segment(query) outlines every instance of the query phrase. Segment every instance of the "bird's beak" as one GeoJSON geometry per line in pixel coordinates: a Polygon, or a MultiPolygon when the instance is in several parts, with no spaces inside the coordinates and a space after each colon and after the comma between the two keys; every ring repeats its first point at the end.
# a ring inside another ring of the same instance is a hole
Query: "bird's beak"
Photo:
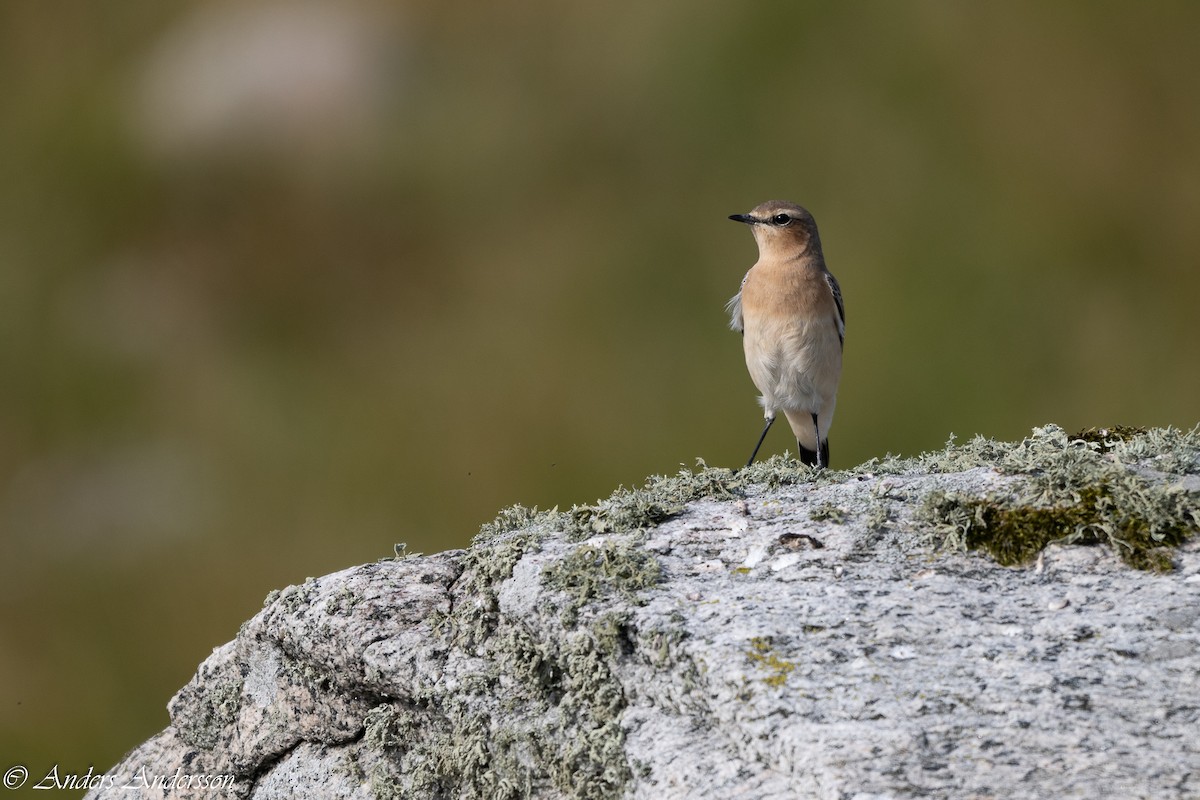
{"type": "Polygon", "coordinates": [[[758,220],[749,214],[737,214],[729,216],[729,219],[735,221],[747,224],[754,224],[758,222],[758,220]]]}

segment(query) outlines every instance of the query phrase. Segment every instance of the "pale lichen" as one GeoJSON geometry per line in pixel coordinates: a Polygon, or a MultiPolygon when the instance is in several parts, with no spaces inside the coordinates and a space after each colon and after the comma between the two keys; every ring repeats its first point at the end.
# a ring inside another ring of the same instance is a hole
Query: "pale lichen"
{"type": "Polygon", "coordinates": [[[563,610],[564,624],[572,626],[580,609],[591,600],[607,593],[616,593],[628,600],[635,601],[638,593],[656,584],[661,576],[661,568],[653,556],[634,542],[627,540],[606,540],[592,544],[583,544],[546,569],[543,575],[543,582],[548,588],[566,593],[569,599],[563,610]]]}
{"type": "MultiPolygon", "coordinates": [[[[460,560],[462,571],[452,590],[454,602],[433,621],[433,634],[470,657],[455,675],[453,695],[426,686],[405,701],[382,702],[364,720],[364,743],[383,755],[370,778],[373,792],[378,799],[446,797],[507,800],[544,794],[590,800],[620,797],[632,774],[624,755],[624,733],[619,722],[625,706],[624,692],[612,669],[631,636],[621,616],[603,612],[591,613],[587,625],[578,625],[578,611],[598,598],[630,598],[659,579],[658,564],[625,536],[582,543],[548,568],[545,581],[568,596],[559,634],[551,636],[531,630],[527,621],[501,613],[500,587],[523,557],[539,551],[547,537],[570,526],[568,514],[513,506],[484,527],[460,560]]],[[[615,514],[603,517],[624,529],[641,524],[639,500],[618,498],[609,506],[615,514]]]]}
{"type": "Polygon", "coordinates": [[[578,630],[552,642],[535,636],[521,623],[505,621],[486,645],[488,658],[479,672],[461,677],[455,694],[427,694],[410,704],[393,701],[377,705],[364,719],[364,745],[387,757],[378,760],[370,782],[377,799],[457,797],[469,800],[513,800],[555,790],[563,797],[603,800],[620,796],[631,775],[624,753],[624,731],[619,723],[626,704],[623,688],[613,674],[613,661],[621,653],[622,620],[605,615],[587,629],[578,630]]]}
{"type": "Polygon", "coordinates": [[[210,750],[217,744],[225,728],[236,720],[242,703],[243,680],[231,678],[219,681],[212,685],[203,687],[199,698],[190,704],[188,714],[177,716],[173,721],[181,739],[202,750],[210,750]]]}

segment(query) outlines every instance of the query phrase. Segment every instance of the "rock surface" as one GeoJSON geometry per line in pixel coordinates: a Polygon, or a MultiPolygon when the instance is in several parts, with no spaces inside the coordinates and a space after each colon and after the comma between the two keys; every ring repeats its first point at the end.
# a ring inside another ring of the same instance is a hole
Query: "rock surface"
{"type": "Polygon", "coordinates": [[[172,724],[109,771],[90,798],[175,797],[293,798],[831,798],[1183,798],[1200,796],[1200,584],[1200,436],[1167,430],[1088,443],[1049,425],[1015,446],[981,440],[911,460],[888,459],[821,475],[781,458],[738,473],[704,467],[565,513],[508,509],[466,550],[394,559],[346,570],[274,593],[231,642],[215,650],[170,704],[172,724]],[[1063,542],[1116,541],[1116,545],[1049,544],[1026,565],[1013,568],[961,547],[1000,527],[964,497],[1045,510],[1093,503],[1100,516],[1064,516],[1063,542]],[[1167,571],[1135,570],[1116,555],[1139,530],[1173,546],[1167,571]]]}

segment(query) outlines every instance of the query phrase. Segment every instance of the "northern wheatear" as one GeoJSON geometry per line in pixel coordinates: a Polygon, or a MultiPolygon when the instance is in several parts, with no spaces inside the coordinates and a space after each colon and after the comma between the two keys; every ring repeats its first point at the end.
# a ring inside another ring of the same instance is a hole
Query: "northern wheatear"
{"type": "Polygon", "coordinates": [[[743,278],[739,293],[728,302],[732,329],[742,332],[746,364],[753,382],[762,394],[765,425],[747,465],[751,466],[778,412],[783,411],[796,438],[802,463],[822,468],[829,464],[828,432],[833,418],[842,363],[845,315],[839,283],[826,268],[817,227],[811,213],[796,204],[772,200],[756,207],[748,214],[731,215],[732,220],[749,224],[759,249],[759,258],[743,278]]]}

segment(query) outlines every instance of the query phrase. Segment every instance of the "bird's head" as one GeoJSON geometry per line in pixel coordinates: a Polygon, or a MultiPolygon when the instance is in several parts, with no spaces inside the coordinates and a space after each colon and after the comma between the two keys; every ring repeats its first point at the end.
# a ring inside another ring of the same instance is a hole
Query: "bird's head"
{"type": "Polygon", "coordinates": [[[820,239],[814,219],[806,209],[793,203],[782,201],[769,201],[756,206],[750,213],[730,215],[729,219],[750,225],[762,257],[788,259],[808,254],[820,257],[821,253],[820,239]]]}

